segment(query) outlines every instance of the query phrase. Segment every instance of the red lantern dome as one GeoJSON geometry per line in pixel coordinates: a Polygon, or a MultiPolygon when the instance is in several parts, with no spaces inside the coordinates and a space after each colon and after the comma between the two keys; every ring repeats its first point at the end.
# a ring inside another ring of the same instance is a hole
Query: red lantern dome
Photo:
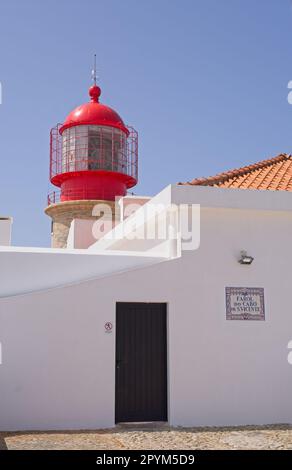
{"type": "Polygon", "coordinates": [[[75,108],[67,117],[63,125],[60,130],[61,134],[66,129],[73,126],[82,125],[102,125],[116,128],[121,130],[128,135],[129,131],[126,127],[122,119],[116,111],[109,107],[98,102],[101,92],[101,90],[96,84],[89,88],[89,94],[91,98],[91,101],[75,108]]]}
{"type": "MultiPolygon", "coordinates": [[[[90,101],[74,109],[67,117],[64,123],[57,126],[51,130],[50,163],[50,177],[52,184],[61,188],[61,201],[80,200],[114,200],[116,196],[122,196],[126,194],[127,189],[133,187],[137,182],[138,135],[134,129],[125,125],[119,114],[109,107],[99,102],[101,91],[96,84],[89,88],[90,101]]],[[[56,202],[55,198],[49,199],[49,203],[56,202]]]]}

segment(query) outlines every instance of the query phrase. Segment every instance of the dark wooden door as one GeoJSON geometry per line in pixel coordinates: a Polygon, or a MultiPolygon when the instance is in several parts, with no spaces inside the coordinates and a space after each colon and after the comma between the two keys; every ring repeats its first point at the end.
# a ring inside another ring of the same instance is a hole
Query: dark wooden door
{"type": "Polygon", "coordinates": [[[117,303],[116,314],[116,417],[116,422],[130,422],[167,421],[167,347],[166,304],[158,303],[117,303]]]}

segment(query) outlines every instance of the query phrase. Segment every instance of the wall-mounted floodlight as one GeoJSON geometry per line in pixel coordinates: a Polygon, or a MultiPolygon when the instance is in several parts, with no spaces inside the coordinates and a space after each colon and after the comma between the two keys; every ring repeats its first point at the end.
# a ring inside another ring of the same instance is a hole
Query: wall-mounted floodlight
{"type": "Polygon", "coordinates": [[[239,263],[244,265],[248,265],[252,264],[252,263],[254,259],[252,256],[248,255],[246,251],[241,251],[240,253],[240,257],[238,261],[239,263]]]}

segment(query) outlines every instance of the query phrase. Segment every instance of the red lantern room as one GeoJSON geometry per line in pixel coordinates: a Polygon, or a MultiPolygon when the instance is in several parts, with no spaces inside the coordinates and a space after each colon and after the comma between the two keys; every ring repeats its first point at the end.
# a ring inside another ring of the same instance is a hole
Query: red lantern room
{"type": "MultiPolygon", "coordinates": [[[[50,143],[50,179],[52,184],[60,188],[60,202],[79,200],[104,200],[113,201],[116,196],[124,196],[129,188],[135,186],[137,182],[138,150],[138,135],[134,129],[125,125],[121,117],[111,108],[99,102],[101,90],[95,83],[89,90],[90,101],[74,109],[68,116],[63,124],[59,124],[51,130],[50,143]]],[[[49,196],[49,204],[57,202],[55,193],[49,196]]]]}

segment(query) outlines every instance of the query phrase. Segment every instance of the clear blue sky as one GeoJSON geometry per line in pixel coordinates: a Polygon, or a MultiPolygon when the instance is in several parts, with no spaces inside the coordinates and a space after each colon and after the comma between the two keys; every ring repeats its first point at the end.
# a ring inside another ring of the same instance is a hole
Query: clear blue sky
{"type": "Polygon", "coordinates": [[[287,103],[287,85],[292,76],[292,9],[290,0],[54,0],[47,1],[18,0],[1,0],[0,53],[0,79],[3,91],[3,102],[0,106],[0,214],[14,216],[13,244],[37,246],[49,245],[50,220],[43,212],[48,188],[49,129],[58,122],[62,122],[71,109],[87,100],[93,53],[97,53],[102,101],[116,109],[127,123],[139,130],[140,148],[140,181],[134,192],[153,195],[168,184],[208,175],[263,159],[284,152],[292,152],[292,106],[287,103]]]}

